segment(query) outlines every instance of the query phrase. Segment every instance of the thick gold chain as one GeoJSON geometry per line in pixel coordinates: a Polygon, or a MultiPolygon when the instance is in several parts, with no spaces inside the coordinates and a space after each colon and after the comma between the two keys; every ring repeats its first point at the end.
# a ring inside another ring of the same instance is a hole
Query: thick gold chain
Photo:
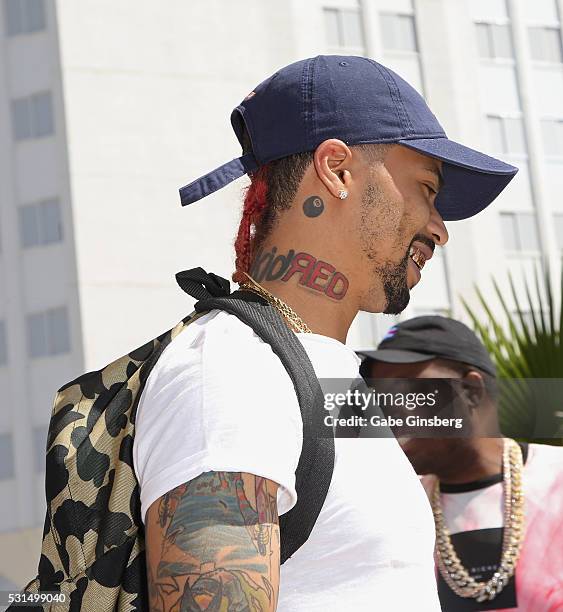
{"type": "Polygon", "coordinates": [[[514,440],[505,438],[503,452],[503,469],[504,525],[503,546],[500,565],[492,577],[486,582],[475,581],[463,566],[452,545],[449,531],[446,527],[441,506],[439,480],[435,484],[431,501],[436,527],[436,551],[437,563],[441,574],[445,581],[458,596],[475,599],[479,602],[494,599],[506,585],[514,573],[520,552],[524,534],[524,498],[522,488],[522,469],[523,463],[521,449],[514,440]]]}
{"type": "Polygon", "coordinates": [[[241,289],[252,291],[267,300],[284,318],[293,331],[299,333],[313,333],[307,325],[295,312],[292,308],[280,299],[273,295],[247,274],[245,273],[249,281],[240,284],[241,289]]]}

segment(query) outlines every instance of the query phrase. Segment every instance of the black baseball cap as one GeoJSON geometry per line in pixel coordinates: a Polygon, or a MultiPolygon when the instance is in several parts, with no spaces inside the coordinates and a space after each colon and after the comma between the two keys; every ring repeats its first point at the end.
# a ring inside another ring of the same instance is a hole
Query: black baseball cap
{"type": "Polygon", "coordinates": [[[391,327],[375,351],[359,351],[358,356],[388,363],[415,363],[441,358],[463,363],[477,368],[482,371],[496,377],[496,369],[485,347],[472,330],[459,321],[450,318],[439,316],[422,316],[407,320],[391,327]]]}
{"type": "Polygon", "coordinates": [[[378,62],[364,57],[328,55],[301,60],[283,68],[257,86],[231,113],[231,124],[241,145],[245,129],[250,138],[252,150],[179,189],[182,206],[198,201],[264,164],[297,153],[315,150],[325,139],[336,138],[350,145],[388,143],[396,143],[443,161],[443,185],[436,199],[436,207],[445,221],[469,218],[487,207],[501,192],[517,172],[517,168],[450,140],[420,94],[398,75],[378,62]]]}

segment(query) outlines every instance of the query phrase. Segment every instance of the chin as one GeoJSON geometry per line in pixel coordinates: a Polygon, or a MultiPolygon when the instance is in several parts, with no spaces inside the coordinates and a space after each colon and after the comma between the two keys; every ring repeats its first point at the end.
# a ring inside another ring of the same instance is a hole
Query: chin
{"type": "Polygon", "coordinates": [[[418,475],[435,474],[438,467],[433,461],[433,448],[432,441],[428,439],[418,438],[412,438],[401,444],[402,449],[413,468],[418,475]]]}
{"type": "Polygon", "coordinates": [[[407,272],[406,281],[407,287],[408,285],[409,290],[412,290],[415,286],[419,284],[419,283],[421,279],[420,271],[418,274],[411,270],[410,265],[409,268],[407,272]]]}
{"type": "Polygon", "coordinates": [[[396,315],[400,314],[405,310],[408,305],[410,301],[410,293],[409,288],[405,286],[405,289],[388,300],[386,308],[383,310],[383,314],[396,315]]]}

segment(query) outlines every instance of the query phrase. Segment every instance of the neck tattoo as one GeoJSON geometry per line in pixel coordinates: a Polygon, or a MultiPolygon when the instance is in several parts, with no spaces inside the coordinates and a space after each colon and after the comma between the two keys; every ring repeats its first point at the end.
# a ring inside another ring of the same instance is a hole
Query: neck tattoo
{"type": "Polygon", "coordinates": [[[319,260],[305,252],[296,252],[292,249],[285,254],[277,254],[277,246],[267,251],[260,247],[249,273],[257,282],[279,280],[283,282],[287,282],[297,275],[299,285],[321,293],[332,299],[339,301],[343,299],[349,287],[349,282],[345,275],[337,271],[335,267],[325,261],[319,260]]]}
{"type": "Polygon", "coordinates": [[[322,214],[324,210],[324,203],[322,199],[318,196],[311,196],[304,201],[303,208],[304,215],[310,218],[315,218],[322,214]]]}

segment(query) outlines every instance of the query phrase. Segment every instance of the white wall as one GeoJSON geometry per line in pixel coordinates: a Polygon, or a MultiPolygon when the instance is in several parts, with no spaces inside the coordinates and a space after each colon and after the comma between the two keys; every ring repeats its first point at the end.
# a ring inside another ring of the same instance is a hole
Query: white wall
{"type": "Polygon", "coordinates": [[[163,12],[161,5],[148,0],[122,1],[117,8],[114,2],[60,0],[58,6],[70,166],[86,365],[93,369],[165,330],[190,311],[191,302],[175,284],[174,273],[198,265],[226,276],[231,272],[233,244],[240,207],[241,182],[186,209],[181,209],[177,189],[184,184],[241,153],[228,119],[231,111],[259,81],[295,56],[293,49],[290,4],[272,2],[172,1],[163,12]]]}

